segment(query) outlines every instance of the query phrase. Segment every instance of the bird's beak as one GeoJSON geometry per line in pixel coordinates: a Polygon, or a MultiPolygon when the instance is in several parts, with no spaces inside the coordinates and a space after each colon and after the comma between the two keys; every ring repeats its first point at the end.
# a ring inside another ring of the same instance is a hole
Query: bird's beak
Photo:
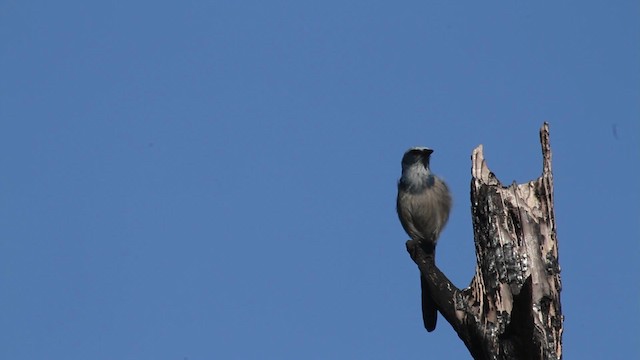
{"type": "Polygon", "coordinates": [[[434,152],[432,149],[425,149],[422,151],[426,154],[425,155],[429,156],[430,155],[434,152]]]}

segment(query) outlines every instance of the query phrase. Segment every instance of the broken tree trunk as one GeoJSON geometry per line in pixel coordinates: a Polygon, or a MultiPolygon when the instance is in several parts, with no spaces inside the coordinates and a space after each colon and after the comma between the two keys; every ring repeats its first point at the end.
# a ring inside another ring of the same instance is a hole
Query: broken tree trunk
{"type": "Polygon", "coordinates": [[[548,124],[546,122],[540,131],[543,159],[543,173],[537,180],[523,184],[504,187],[486,165],[481,144],[473,151],[472,161],[471,203],[477,263],[475,275],[469,287],[461,290],[455,287],[435,265],[432,257],[424,252],[413,239],[407,242],[407,250],[427,280],[430,292],[441,314],[452,326],[467,347],[474,359],[561,359],[563,322],[560,299],[561,284],[553,200],[553,181],[551,169],[551,153],[548,124]]]}

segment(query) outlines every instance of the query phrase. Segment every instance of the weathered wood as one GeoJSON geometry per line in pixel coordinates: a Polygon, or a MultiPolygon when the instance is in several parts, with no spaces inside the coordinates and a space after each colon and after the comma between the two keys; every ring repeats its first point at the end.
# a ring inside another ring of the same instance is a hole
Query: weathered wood
{"type": "Polygon", "coordinates": [[[436,266],[432,257],[425,253],[412,241],[407,241],[407,249],[429,283],[429,290],[439,310],[464,342],[474,359],[561,359],[563,319],[561,312],[560,293],[561,287],[555,219],[553,205],[553,179],[551,169],[551,153],[548,124],[545,123],[540,131],[543,159],[543,172],[539,178],[528,183],[504,187],[489,169],[484,159],[482,144],[473,151],[472,161],[471,204],[477,263],[476,272],[469,287],[462,290],[457,289],[436,266]]]}

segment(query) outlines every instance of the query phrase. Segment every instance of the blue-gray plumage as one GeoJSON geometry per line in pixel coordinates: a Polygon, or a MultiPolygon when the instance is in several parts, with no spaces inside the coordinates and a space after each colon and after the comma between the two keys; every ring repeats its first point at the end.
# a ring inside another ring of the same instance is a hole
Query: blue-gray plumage
{"type": "MultiPolygon", "coordinates": [[[[397,211],[401,223],[404,229],[411,238],[418,241],[427,252],[432,253],[435,259],[435,247],[440,233],[446,224],[449,216],[452,201],[447,185],[430,171],[429,165],[430,157],[433,152],[430,148],[414,147],[405,152],[402,161],[402,175],[398,183],[397,211]]],[[[434,303],[428,292],[428,288],[425,279],[421,276],[423,323],[429,333],[435,329],[437,318],[437,311],[434,303]]]]}

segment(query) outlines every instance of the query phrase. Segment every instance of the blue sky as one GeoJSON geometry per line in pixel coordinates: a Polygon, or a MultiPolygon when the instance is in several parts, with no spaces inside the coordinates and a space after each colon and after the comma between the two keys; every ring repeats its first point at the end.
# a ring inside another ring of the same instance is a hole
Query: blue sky
{"type": "Polygon", "coordinates": [[[528,181],[540,175],[542,162],[537,132],[544,120],[550,122],[565,323],[564,352],[566,359],[630,358],[637,355],[639,296],[637,281],[639,252],[640,58],[639,2],[627,1],[500,2],[374,1],[203,1],[57,2],[8,0],[0,3],[0,166],[0,359],[379,359],[470,358],[466,349],[442,317],[435,333],[426,334],[421,325],[418,271],[404,249],[406,237],[395,215],[396,182],[404,149],[418,144],[436,149],[431,168],[448,182],[454,197],[454,210],[439,243],[438,266],[461,288],[469,285],[475,265],[469,202],[470,156],[475,145],[484,144],[489,166],[505,184],[528,181]]]}

